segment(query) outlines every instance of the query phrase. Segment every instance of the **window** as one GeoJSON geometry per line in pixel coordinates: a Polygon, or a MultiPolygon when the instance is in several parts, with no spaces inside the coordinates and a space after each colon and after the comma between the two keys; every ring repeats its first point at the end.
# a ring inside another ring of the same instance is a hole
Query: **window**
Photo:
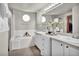
{"type": "Polygon", "coordinates": [[[23,20],[26,22],[30,21],[30,16],[26,14],[27,15],[23,15],[23,20]]]}

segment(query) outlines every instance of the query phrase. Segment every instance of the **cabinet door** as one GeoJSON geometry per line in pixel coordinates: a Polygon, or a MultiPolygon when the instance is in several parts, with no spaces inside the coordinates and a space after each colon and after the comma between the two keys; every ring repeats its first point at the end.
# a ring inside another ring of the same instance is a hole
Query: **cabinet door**
{"type": "Polygon", "coordinates": [[[79,48],[72,46],[70,46],[70,56],[79,56],[79,48]]]}
{"type": "Polygon", "coordinates": [[[50,41],[49,37],[44,36],[39,34],[38,35],[37,33],[36,38],[33,39],[35,39],[35,43],[41,51],[41,55],[48,56],[50,56],[50,41]]]}
{"type": "Polygon", "coordinates": [[[43,36],[43,40],[44,38],[43,42],[43,46],[45,53],[46,56],[50,56],[50,41],[49,37],[43,36]]]}
{"type": "Polygon", "coordinates": [[[45,56],[50,56],[50,46],[49,43],[50,45],[49,41],[51,40],[48,39],[50,38],[42,35],[41,36],[41,45],[40,43],[41,47],[41,54],[45,56]]]}
{"type": "Polygon", "coordinates": [[[70,55],[69,51],[70,53],[70,46],[68,44],[64,44],[63,49],[64,47],[64,56],[69,56],[70,55]]]}
{"type": "Polygon", "coordinates": [[[63,44],[59,41],[53,40],[52,38],[52,56],[63,56],[63,44]]]}
{"type": "Polygon", "coordinates": [[[36,34],[38,35],[34,36],[36,37],[35,40],[35,42],[34,42],[41,51],[42,47],[42,39],[41,35],[36,34]]]}

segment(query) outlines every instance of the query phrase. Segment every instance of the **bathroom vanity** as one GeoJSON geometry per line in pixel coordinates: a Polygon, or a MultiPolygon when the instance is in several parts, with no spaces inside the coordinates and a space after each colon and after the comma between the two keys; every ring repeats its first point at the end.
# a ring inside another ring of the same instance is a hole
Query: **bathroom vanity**
{"type": "Polygon", "coordinates": [[[41,55],[47,56],[45,55],[49,56],[51,55],[54,56],[79,56],[79,40],[77,39],[75,39],[71,37],[59,35],[52,35],[54,36],[44,33],[46,32],[35,32],[36,34],[34,38],[35,39],[35,43],[37,46],[41,51],[41,55]]]}
{"type": "Polygon", "coordinates": [[[35,36],[33,37],[35,45],[40,49],[41,53],[41,55],[46,56],[50,56],[50,38],[43,35],[39,33],[35,33],[35,36]]]}

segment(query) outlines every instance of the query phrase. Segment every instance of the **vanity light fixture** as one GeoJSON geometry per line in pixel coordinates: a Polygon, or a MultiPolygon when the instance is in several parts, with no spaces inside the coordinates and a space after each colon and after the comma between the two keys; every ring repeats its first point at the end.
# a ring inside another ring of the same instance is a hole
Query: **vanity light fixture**
{"type": "Polygon", "coordinates": [[[52,8],[54,9],[55,8],[61,5],[62,4],[64,3],[52,3],[51,5],[44,9],[44,11],[46,11],[52,8]]]}
{"type": "Polygon", "coordinates": [[[42,23],[46,22],[46,19],[43,15],[42,18],[42,23]]]}
{"type": "Polygon", "coordinates": [[[23,20],[26,22],[30,21],[30,16],[26,14],[24,15],[23,16],[23,20]]]}
{"type": "Polygon", "coordinates": [[[45,11],[49,9],[59,3],[52,3],[51,5],[44,9],[45,11]]]}

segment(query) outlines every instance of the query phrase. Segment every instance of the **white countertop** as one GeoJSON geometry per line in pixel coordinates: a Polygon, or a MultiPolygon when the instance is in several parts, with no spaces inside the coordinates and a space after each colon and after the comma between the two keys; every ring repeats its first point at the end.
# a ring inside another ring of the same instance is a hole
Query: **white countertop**
{"type": "Polygon", "coordinates": [[[43,35],[47,37],[49,37],[53,39],[53,38],[60,41],[65,42],[72,45],[79,47],[79,39],[76,39],[71,37],[60,35],[52,35],[54,36],[44,33],[46,32],[37,32],[39,31],[35,32],[43,35]]]}

